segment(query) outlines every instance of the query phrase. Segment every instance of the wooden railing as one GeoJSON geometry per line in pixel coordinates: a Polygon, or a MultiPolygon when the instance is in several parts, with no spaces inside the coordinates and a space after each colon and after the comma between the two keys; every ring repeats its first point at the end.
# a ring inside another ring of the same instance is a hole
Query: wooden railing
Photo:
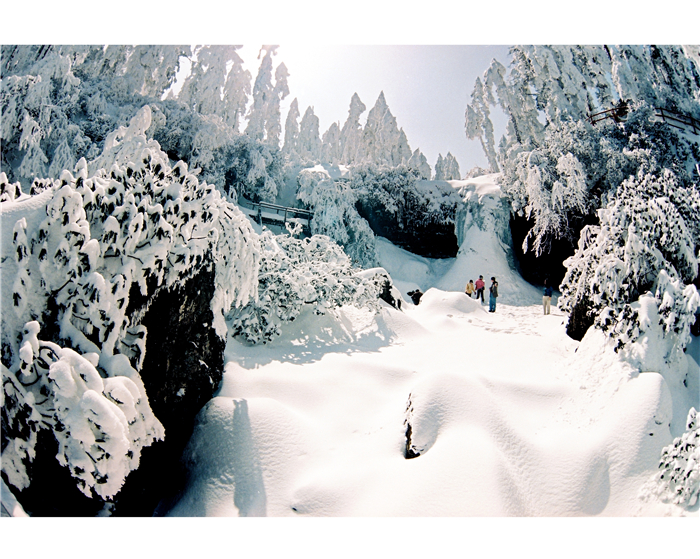
{"type": "MultiPolygon", "coordinates": [[[[655,108],[655,116],[671,126],[696,135],[700,135],[700,121],[690,116],[674,111],[662,108],[655,108]]],[[[624,121],[628,113],[628,107],[626,102],[623,101],[615,107],[588,115],[588,121],[593,125],[607,119],[611,119],[618,123],[624,121]]]]}
{"type": "Polygon", "coordinates": [[[301,221],[304,230],[308,231],[310,226],[310,222],[314,214],[312,211],[297,208],[293,208],[265,202],[253,202],[239,195],[238,202],[239,205],[253,210],[257,212],[255,218],[260,225],[265,221],[277,224],[281,223],[286,225],[287,221],[292,219],[301,221]],[[272,213],[276,217],[271,217],[272,213]],[[266,215],[262,215],[264,211],[266,215]]]}
{"type": "Polygon", "coordinates": [[[691,132],[696,135],[700,135],[700,122],[691,116],[661,108],[656,108],[655,116],[660,118],[669,125],[688,132],[691,132]]]}
{"type": "Polygon", "coordinates": [[[607,110],[591,114],[588,117],[589,122],[594,125],[598,122],[608,119],[611,119],[618,123],[624,121],[624,120],[628,113],[627,103],[623,101],[617,105],[617,106],[607,110]]]}

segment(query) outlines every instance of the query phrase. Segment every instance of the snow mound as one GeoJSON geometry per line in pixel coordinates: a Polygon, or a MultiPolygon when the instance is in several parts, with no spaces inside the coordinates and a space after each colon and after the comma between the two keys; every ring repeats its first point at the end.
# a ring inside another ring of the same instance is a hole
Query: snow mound
{"type": "Polygon", "coordinates": [[[521,306],[499,305],[496,313],[489,313],[476,301],[459,292],[427,289],[419,306],[407,304],[402,312],[385,305],[377,316],[347,307],[321,318],[303,313],[290,329],[262,351],[228,340],[225,376],[218,397],[202,410],[189,448],[190,480],[186,491],[169,515],[364,516],[609,516],[687,514],[679,506],[660,500],[653,491],[639,492],[657,470],[662,450],[673,442],[674,390],[661,373],[643,372],[623,360],[601,333],[594,330],[580,343],[565,336],[562,312],[544,316],[541,305],[521,306]]]}

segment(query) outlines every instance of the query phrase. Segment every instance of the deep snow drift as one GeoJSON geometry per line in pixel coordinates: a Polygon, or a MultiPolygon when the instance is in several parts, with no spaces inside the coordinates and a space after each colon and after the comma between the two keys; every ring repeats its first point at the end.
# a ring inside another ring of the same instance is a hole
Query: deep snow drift
{"type": "MultiPolygon", "coordinates": [[[[385,305],[378,315],[349,307],[321,318],[305,311],[280,337],[264,347],[251,347],[228,338],[224,380],[218,395],[203,408],[185,456],[191,472],[187,490],[167,514],[174,516],[651,516],[687,514],[682,508],[659,501],[651,483],[662,449],[682,433],[688,408],[698,406],[698,343],[696,339],[676,364],[687,373],[685,386],[657,372],[645,372],[619,358],[600,332],[593,330],[579,343],[565,335],[565,316],[554,307],[551,315],[543,316],[540,291],[522,280],[508,263],[508,248],[493,233],[495,211],[487,228],[465,220],[461,249],[456,259],[432,260],[412,255],[379,238],[376,246],[381,262],[403,294],[417,286],[426,291],[418,307],[404,299],[401,312],[385,305]],[[496,314],[463,293],[464,283],[481,275],[499,277],[501,295],[496,314]],[[419,457],[406,459],[408,446],[419,457]]],[[[480,198],[482,212],[501,197],[491,178],[489,184],[458,184],[464,195],[480,198]]],[[[650,354],[658,341],[649,336],[644,346],[650,354]]]]}

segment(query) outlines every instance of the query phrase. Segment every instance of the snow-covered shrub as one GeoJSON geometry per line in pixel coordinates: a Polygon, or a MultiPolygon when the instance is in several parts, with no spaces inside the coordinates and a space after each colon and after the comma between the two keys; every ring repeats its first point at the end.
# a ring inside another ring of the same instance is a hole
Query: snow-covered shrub
{"type": "Polygon", "coordinates": [[[8,405],[7,424],[18,422],[21,413],[31,413],[24,419],[31,434],[27,441],[22,437],[13,438],[3,450],[2,459],[3,470],[12,484],[21,489],[30,485],[24,465],[33,458],[33,446],[36,442],[36,431],[40,428],[50,428],[58,441],[58,462],[69,469],[82,492],[90,496],[91,490],[104,499],[111,498],[119,491],[128,473],[138,466],[141,449],[164,436],[163,427],[153,415],[142,383],[124,356],[114,356],[111,371],[114,375],[104,379],[96,368],[100,356],[94,353],[84,355],[38,338],[40,328],[38,322],[32,321],[25,325],[20,351],[21,362],[19,375],[12,375],[3,365],[3,382],[7,384],[4,397],[8,405]]]}
{"type": "Polygon", "coordinates": [[[618,349],[639,335],[637,316],[629,306],[647,291],[654,292],[664,325],[664,331],[678,336],[679,347],[685,347],[698,303],[697,289],[692,284],[698,269],[698,240],[700,236],[700,193],[696,187],[682,187],[672,171],[665,170],[660,177],[642,172],[622,183],[615,197],[604,210],[599,210],[600,226],[586,226],[582,232],[576,254],[564,262],[567,272],[560,288],[562,292],[559,307],[569,313],[582,303],[590,320],[618,341],[618,349]]]}
{"type": "Polygon", "coordinates": [[[691,408],[688,415],[685,433],[674,439],[673,443],[663,449],[659,465],[659,470],[654,476],[652,482],[653,487],[652,491],[664,502],[676,504],[688,508],[693,506],[697,503],[700,492],[700,427],[695,409],[691,408]]]}
{"type": "Polygon", "coordinates": [[[268,230],[261,235],[262,253],[258,275],[259,280],[257,300],[233,310],[230,316],[232,333],[253,344],[269,342],[281,333],[282,323],[292,321],[300,314],[303,305],[312,305],[315,314],[323,314],[344,305],[350,305],[378,310],[378,288],[374,282],[357,274],[349,258],[338,245],[326,236],[318,235],[300,240],[288,235],[275,236],[268,230]]]}
{"type": "Polygon", "coordinates": [[[23,193],[19,182],[14,183],[10,183],[7,178],[6,174],[3,171],[0,175],[0,202],[8,201],[12,201],[21,197],[23,193]]]}
{"type": "MultiPolygon", "coordinates": [[[[171,167],[166,154],[143,133],[150,127],[150,108],[146,106],[124,127],[107,137],[103,154],[93,164],[98,168],[90,174],[85,159],[79,160],[73,172],[63,171],[46,192],[45,218],[32,229],[24,218],[18,220],[13,228],[14,272],[11,301],[3,301],[2,323],[3,375],[16,378],[5,383],[5,398],[17,412],[7,420],[16,423],[17,413],[37,417],[26,408],[38,411],[42,419],[35,425],[53,431],[62,449],[58,460],[69,468],[83,490],[107,498],[117,493],[129,471],[137,466],[141,448],[163,436],[162,427],[152,413],[138,372],[144,359],[146,330],[128,310],[132,292],[151,297],[156,290],[182,283],[202,269],[215,267],[216,290],[212,299],[213,327],[221,338],[227,333],[223,315],[234,305],[245,304],[257,288],[258,244],[250,223],[235,206],[224,201],[217,189],[189,173],[183,161],[171,167]],[[37,340],[40,322],[52,342],[37,340]],[[100,458],[105,465],[91,469],[86,464],[100,458]]],[[[3,447],[18,449],[13,459],[3,460],[3,471],[13,467],[12,479],[27,481],[21,465],[32,458],[33,435],[25,430],[13,437],[3,429],[3,447]]]]}

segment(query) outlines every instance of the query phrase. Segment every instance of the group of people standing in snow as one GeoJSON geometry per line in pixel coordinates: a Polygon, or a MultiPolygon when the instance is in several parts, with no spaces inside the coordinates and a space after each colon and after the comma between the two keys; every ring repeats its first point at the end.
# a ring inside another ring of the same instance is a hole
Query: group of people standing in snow
{"type": "MultiPolygon", "coordinates": [[[[484,295],[485,283],[481,274],[475,284],[471,278],[465,288],[465,293],[471,298],[474,293],[476,294],[476,298],[481,300],[484,304],[484,295]]],[[[496,308],[496,300],[498,296],[498,283],[495,277],[491,277],[491,284],[489,288],[489,312],[495,312],[496,308]]]]}
{"type": "MultiPolygon", "coordinates": [[[[474,293],[477,300],[480,298],[483,305],[484,301],[484,295],[485,283],[481,274],[475,284],[471,278],[465,288],[465,293],[471,298],[474,293]]],[[[549,315],[551,310],[551,301],[553,292],[553,288],[549,286],[546,278],[544,282],[543,299],[543,311],[545,315],[549,315]]],[[[491,277],[491,285],[489,288],[489,312],[495,312],[496,308],[496,300],[498,296],[498,283],[495,277],[491,277]]]]}

